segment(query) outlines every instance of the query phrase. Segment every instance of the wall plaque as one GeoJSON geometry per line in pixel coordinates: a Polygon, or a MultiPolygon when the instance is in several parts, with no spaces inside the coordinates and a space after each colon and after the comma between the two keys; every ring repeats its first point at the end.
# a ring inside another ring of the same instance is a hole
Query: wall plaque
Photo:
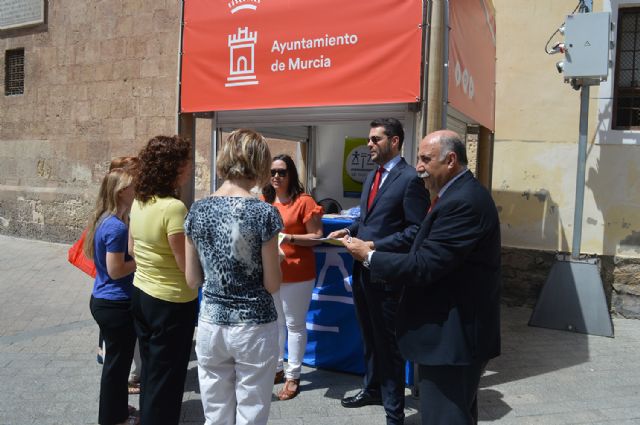
{"type": "Polygon", "coordinates": [[[0,30],[12,29],[44,23],[44,0],[0,0],[0,30]]]}

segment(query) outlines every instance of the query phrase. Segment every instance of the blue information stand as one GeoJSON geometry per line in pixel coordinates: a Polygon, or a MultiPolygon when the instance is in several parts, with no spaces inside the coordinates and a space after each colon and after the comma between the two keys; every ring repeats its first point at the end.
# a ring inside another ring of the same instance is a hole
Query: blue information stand
{"type": "MultiPolygon", "coordinates": [[[[303,361],[306,365],[351,373],[364,374],[364,368],[362,339],[354,309],[351,286],[352,282],[353,258],[343,247],[325,244],[314,248],[316,261],[317,276],[307,317],[308,341],[303,361]]],[[[322,218],[323,226],[325,236],[335,230],[341,229],[352,223],[351,219],[341,218],[322,218]]],[[[410,387],[413,383],[413,368],[411,363],[406,363],[406,382],[410,387]]],[[[198,291],[198,302],[202,297],[201,287],[198,291]]]]}
{"type": "MultiPolygon", "coordinates": [[[[316,266],[317,273],[316,282],[307,316],[308,341],[303,361],[306,365],[353,373],[364,374],[362,339],[354,309],[351,286],[352,282],[353,258],[343,247],[324,244],[315,248],[316,266]]],[[[325,236],[335,230],[341,229],[352,223],[351,219],[343,218],[325,218],[322,221],[325,236]]],[[[406,371],[406,384],[413,385],[413,368],[411,363],[407,362],[406,371]]]]}
{"type": "Polygon", "coordinates": [[[351,287],[352,261],[351,257],[344,248],[329,246],[320,246],[315,248],[316,256],[316,264],[318,272],[307,318],[308,341],[307,348],[304,358],[305,363],[314,366],[360,374],[364,373],[362,342],[358,324],[355,315],[351,287]]]}
{"type": "MultiPolygon", "coordinates": [[[[354,310],[351,285],[353,261],[349,253],[342,247],[325,244],[314,248],[317,274],[307,319],[308,340],[304,361],[306,365],[360,374],[364,373],[362,341],[354,310]]],[[[323,227],[325,236],[331,232],[348,226],[353,221],[343,218],[323,218],[323,227]]]]}

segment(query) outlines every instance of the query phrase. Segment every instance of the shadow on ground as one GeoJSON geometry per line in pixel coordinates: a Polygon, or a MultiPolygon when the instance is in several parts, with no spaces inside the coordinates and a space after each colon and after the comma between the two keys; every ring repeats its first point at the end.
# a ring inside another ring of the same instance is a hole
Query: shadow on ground
{"type": "MultiPolygon", "coordinates": [[[[513,409],[505,400],[500,385],[575,366],[589,360],[588,335],[531,327],[527,325],[531,312],[529,308],[504,307],[503,311],[502,330],[502,355],[490,362],[480,384],[479,399],[479,421],[497,421],[510,413],[513,409]]],[[[358,375],[328,370],[311,368],[305,366],[303,370],[300,399],[295,402],[305,405],[317,399],[319,404],[327,404],[333,408],[340,409],[339,400],[358,391],[361,387],[362,377],[358,375]],[[323,399],[318,401],[316,394],[323,399]]],[[[189,367],[185,389],[185,395],[195,393],[197,398],[189,397],[183,403],[183,423],[195,423],[202,420],[203,413],[199,395],[197,372],[194,353],[189,367]]],[[[421,422],[418,410],[418,399],[408,395],[406,399],[406,425],[417,425],[421,422]]],[[[273,406],[281,406],[275,395],[278,388],[274,388],[273,406]]],[[[381,411],[381,421],[385,414],[381,411]]]]}

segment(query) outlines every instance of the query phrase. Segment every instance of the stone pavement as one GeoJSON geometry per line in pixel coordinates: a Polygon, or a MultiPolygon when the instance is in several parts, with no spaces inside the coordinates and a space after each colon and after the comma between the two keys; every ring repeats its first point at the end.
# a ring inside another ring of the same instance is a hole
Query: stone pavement
{"type": "MultiPolygon", "coordinates": [[[[94,360],[98,331],[88,309],[91,280],[66,262],[67,245],[39,242],[0,236],[0,425],[63,424],[96,424],[100,367],[94,360]]],[[[503,307],[503,355],[489,364],[488,371],[481,381],[480,402],[480,422],[484,424],[600,424],[623,425],[640,424],[640,320],[614,319],[616,338],[606,338],[528,327],[529,309],[503,307]]],[[[339,405],[344,393],[355,394],[361,380],[357,376],[305,367],[302,383],[302,393],[293,400],[284,402],[273,400],[269,425],[376,425],[385,423],[383,409],[377,405],[358,409],[344,409],[339,405]]],[[[195,364],[193,360],[190,365],[184,396],[181,424],[203,424],[195,364]]],[[[420,424],[416,400],[408,396],[406,425],[420,424]]],[[[138,397],[131,397],[130,403],[136,405],[138,397]]]]}

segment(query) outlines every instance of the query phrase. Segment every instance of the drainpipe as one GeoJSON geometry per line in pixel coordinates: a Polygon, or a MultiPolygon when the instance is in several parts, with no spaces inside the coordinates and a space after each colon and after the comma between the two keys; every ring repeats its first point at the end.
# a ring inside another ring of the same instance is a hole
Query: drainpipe
{"type": "Polygon", "coordinates": [[[432,29],[431,23],[432,1],[430,0],[426,0],[423,4],[422,31],[422,71],[422,83],[420,117],[419,119],[420,125],[418,136],[418,143],[427,133],[427,119],[429,84],[430,44],[432,29]]]}
{"type": "Polygon", "coordinates": [[[178,64],[177,116],[176,125],[178,135],[183,138],[187,138],[191,140],[191,165],[193,171],[190,180],[185,183],[180,189],[180,198],[188,208],[193,203],[195,195],[195,160],[196,142],[195,137],[196,133],[195,129],[196,125],[195,115],[192,113],[183,114],[181,110],[181,94],[182,72],[183,43],[184,25],[184,0],[182,2],[180,21],[180,30],[178,64]]]}
{"type": "Polygon", "coordinates": [[[428,72],[426,121],[424,124],[425,134],[441,129],[442,120],[443,110],[443,76],[444,66],[443,62],[444,54],[444,17],[446,5],[444,0],[433,0],[429,1],[430,14],[428,52],[428,72]]]}
{"type": "Polygon", "coordinates": [[[443,9],[443,35],[442,70],[443,73],[442,78],[442,102],[441,109],[442,107],[441,122],[441,129],[447,129],[448,93],[449,67],[449,39],[450,27],[449,0],[444,0],[443,9]]]}

